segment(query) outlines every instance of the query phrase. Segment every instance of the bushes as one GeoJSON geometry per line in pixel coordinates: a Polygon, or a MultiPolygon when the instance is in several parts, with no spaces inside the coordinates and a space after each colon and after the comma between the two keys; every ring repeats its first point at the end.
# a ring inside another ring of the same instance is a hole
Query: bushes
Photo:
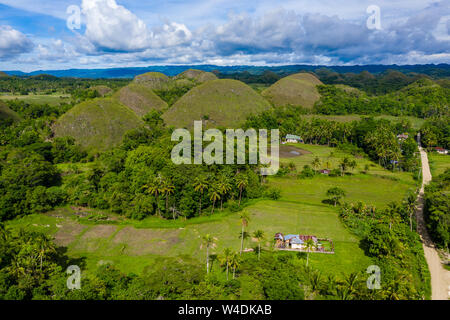
{"type": "Polygon", "coordinates": [[[424,215],[427,226],[431,236],[438,247],[448,249],[450,242],[450,200],[449,196],[450,186],[450,169],[447,169],[445,173],[436,178],[431,184],[426,187],[424,210],[424,215]]]}

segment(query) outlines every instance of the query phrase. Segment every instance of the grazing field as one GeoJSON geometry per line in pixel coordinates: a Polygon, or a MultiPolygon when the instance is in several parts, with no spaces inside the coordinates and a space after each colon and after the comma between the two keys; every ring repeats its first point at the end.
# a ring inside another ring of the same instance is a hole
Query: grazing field
{"type": "MultiPolygon", "coordinates": [[[[97,216],[102,211],[90,209],[64,207],[48,213],[32,215],[10,221],[8,225],[16,229],[23,227],[44,232],[53,235],[57,243],[67,248],[69,256],[83,260],[85,264],[83,268],[93,270],[100,264],[108,262],[113,263],[126,272],[140,273],[159,256],[169,256],[190,255],[202,262],[205,258],[205,250],[201,248],[201,235],[210,234],[218,239],[215,252],[220,253],[228,247],[238,250],[240,243],[239,235],[241,228],[238,214],[219,210],[214,215],[195,218],[186,221],[181,219],[173,221],[150,217],[140,221],[132,221],[107,212],[108,221],[99,222],[89,221],[89,216],[97,216]]],[[[340,274],[363,270],[372,263],[359,247],[359,239],[348,231],[338,218],[338,208],[323,203],[327,189],[336,185],[347,191],[346,201],[361,201],[381,207],[387,205],[390,201],[401,200],[408,190],[415,188],[415,183],[410,174],[388,172],[366,159],[357,159],[358,167],[354,174],[342,177],[331,177],[318,175],[309,179],[299,179],[293,176],[268,178],[269,185],[280,188],[282,197],[278,200],[261,200],[248,203],[247,209],[251,219],[247,231],[264,230],[266,237],[265,250],[272,250],[272,236],[277,232],[308,234],[332,239],[335,246],[335,254],[310,254],[310,264],[326,274],[340,274]],[[370,162],[371,168],[368,174],[355,173],[370,162]]],[[[332,153],[331,163],[334,167],[342,157],[349,155],[330,147],[307,145],[297,145],[307,151],[298,157],[282,159],[282,162],[294,162],[299,170],[305,164],[309,164],[317,156],[325,159],[332,153]]],[[[250,239],[245,244],[246,248],[257,247],[250,239]]]]}
{"type": "Polygon", "coordinates": [[[56,106],[62,103],[70,103],[70,95],[61,93],[55,93],[50,95],[40,94],[18,95],[6,95],[0,94],[0,100],[19,100],[24,101],[31,104],[47,104],[52,106],[56,106]]]}
{"type": "Polygon", "coordinates": [[[431,152],[433,153],[428,153],[428,155],[430,166],[431,172],[433,177],[437,176],[443,173],[446,169],[450,168],[450,156],[448,155],[442,155],[435,152],[431,152]]]}

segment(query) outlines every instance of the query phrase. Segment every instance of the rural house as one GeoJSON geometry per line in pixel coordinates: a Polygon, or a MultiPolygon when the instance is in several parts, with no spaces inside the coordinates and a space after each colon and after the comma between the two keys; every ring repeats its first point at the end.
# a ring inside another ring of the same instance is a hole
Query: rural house
{"type": "Polygon", "coordinates": [[[288,143],[304,143],[303,139],[299,136],[297,135],[287,134],[285,138],[285,141],[288,143]]]}

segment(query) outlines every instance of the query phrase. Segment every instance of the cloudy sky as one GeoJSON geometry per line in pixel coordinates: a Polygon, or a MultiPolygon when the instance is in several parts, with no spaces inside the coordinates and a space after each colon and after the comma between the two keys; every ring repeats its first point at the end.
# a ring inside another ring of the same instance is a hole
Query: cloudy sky
{"type": "Polygon", "coordinates": [[[401,64],[450,63],[450,0],[273,0],[148,0],[144,1],[114,0],[0,0],[0,70],[14,70],[31,71],[41,69],[97,68],[184,64],[255,65],[312,64],[337,65],[370,64],[401,64]]]}

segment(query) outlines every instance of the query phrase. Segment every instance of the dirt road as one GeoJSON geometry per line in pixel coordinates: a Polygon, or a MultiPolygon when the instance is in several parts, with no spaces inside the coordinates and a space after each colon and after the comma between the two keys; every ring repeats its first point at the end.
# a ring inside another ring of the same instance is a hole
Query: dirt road
{"type": "Polygon", "coordinates": [[[426,228],[423,215],[423,210],[424,200],[423,198],[425,185],[429,183],[432,178],[429,166],[427,154],[421,147],[420,149],[422,164],[422,169],[423,181],[418,198],[418,205],[416,213],[418,226],[418,231],[421,237],[426,258],[431,275],[432,295],[432,300],[447,300],[450,296],[450,271],[444,269],[438,254],[430,237],[426,228]]]}

